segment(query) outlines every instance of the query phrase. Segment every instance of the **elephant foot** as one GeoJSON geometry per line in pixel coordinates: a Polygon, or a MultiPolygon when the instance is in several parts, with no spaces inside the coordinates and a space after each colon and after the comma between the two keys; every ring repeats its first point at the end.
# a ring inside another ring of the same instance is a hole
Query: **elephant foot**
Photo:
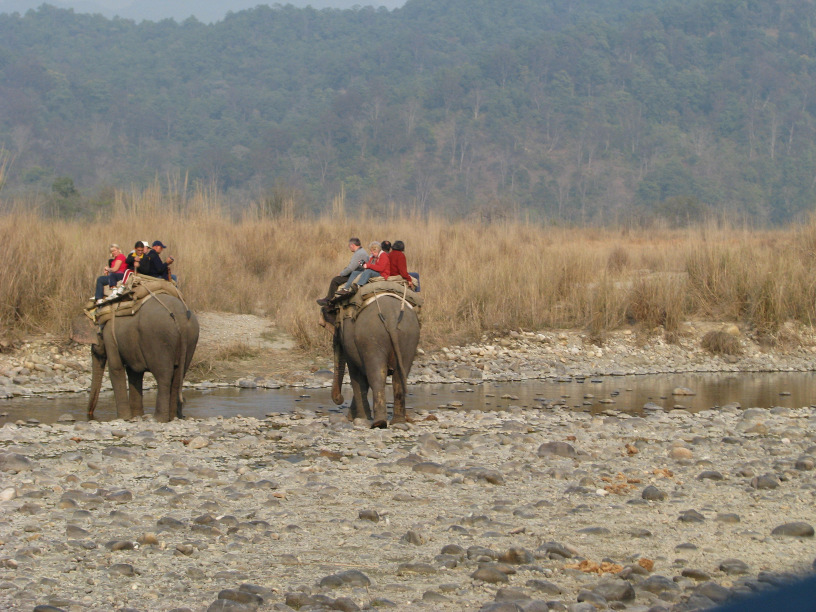
{"type": "Polygon", "coordinates": [[[348,410],[345,415],[347,420],[351,422],[353,422],[354,421],[356,417],[355,416],[352,412],[351,410],[348,410]]]}
{"type": "Polygon", "coordinates": [[[387,420],[382,419],[384,420],[377,420],[372,423],[371,428],[386,429],[388,426],[387,420]]]}
{"type": "Polygon", "coordinates": [[[407,421],[405,417],[403,416],[394,416],[391,421],[392,426],[394,424],[406,423],[407,421]]]}

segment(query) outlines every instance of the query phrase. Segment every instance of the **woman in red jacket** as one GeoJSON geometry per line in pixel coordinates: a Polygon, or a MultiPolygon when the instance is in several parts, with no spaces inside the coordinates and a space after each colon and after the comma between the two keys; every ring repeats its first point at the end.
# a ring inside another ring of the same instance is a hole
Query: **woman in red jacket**
{"type": "Polygon", "coordinates": [[[379,242],[372,242],[369,246],[369,251],[371,255],[368,263],[364,264],[364,269],[355,277],[353,272],[344,286],[336,295],[342,296],[356,292],[355,284],[358,287],[366,284],[372,278],[379,275],[386,279],[390,274],[389,254],[381,250],[381,246],[379,242]]]}

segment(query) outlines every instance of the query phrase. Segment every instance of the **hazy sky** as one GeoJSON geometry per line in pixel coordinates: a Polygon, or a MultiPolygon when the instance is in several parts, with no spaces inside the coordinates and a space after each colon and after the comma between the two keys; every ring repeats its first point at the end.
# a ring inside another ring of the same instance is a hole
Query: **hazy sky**
{"type": "MultiPolygon", "coordinates": [[[[79,13],[100,13],[108,17],[119,16],[139,21],[144,19],[157,20],[172,18],[181,21],[193,15],[201,21],[208,22],[219,20],[229,11],[235,12],[263,4],[273,5],[277,2],[265,2],[261,0],[46,0],[0,0],[0,12],[23,12],[36,8],[44,3],[63,8],[72,8],[79,13]]],[[[309,5],[317,9],[328,8],[350,8],[356,5],[363,6],[383,6],[390,9],[401,7],[407,0],[289,0],[280,3],[302,7],[309,5]]]]}

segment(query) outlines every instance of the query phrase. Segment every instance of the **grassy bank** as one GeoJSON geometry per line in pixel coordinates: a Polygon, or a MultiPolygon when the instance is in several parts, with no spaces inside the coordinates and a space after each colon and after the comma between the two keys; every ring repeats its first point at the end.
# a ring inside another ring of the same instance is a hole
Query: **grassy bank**
{"type": "Polygon", "coordinates": [[[185,295],[194,309],[265,314],[278,320],[306,350],[326,346],[325,332],[316,325],[318,309],[313,300],[324,293],[329,279],[348,263],[347,238],[404,240],[410,269],[420,272],[425,301],[423,341],[431,345],[467,340],[487,331],[525,328],[578,327],[602,339],[604,331],[630,323],[672,334],[686,318],[703,317],[744,323],[759,331],[771,333],[786,321],[816,322],[816,223],[801,227],[761,231],[712,225],[684,230],[627,230],[542,227],[520,223],[478,224],[394,214],[387,218],[347,218],[340,201],[331,216],[300,220],[285,212],[273,217],[251,209],[238,219],[222,211],[217,195],[200,192],[184,201],[155,189],[117,196],[113,212],[94,223],[46,219],[9,202],[0,218],[0,248],[4,254],[0,272],[0,321],[7,328],[62,332],[92,292],[95,278],[106,261],[108,243],[117,241],[127,252],[136,239],[160,239],[170,246],[185,295]]]}

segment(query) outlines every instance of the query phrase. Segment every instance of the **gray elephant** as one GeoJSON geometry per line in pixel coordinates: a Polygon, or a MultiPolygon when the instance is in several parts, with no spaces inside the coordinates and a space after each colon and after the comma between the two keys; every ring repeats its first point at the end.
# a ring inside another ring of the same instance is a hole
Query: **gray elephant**
{"type": "Polygon", "coordinates": [[[144,373],[150,371],[156,380],[157,392],[155,415],[156,421],[165,422],[181,416],[183,379],[190,365],[199,338],[199,324],[194,314],[187,309],[183,301],[172,295],[160,294],[146,301],[134,315],[116,317],[104,325],[101,332],[90,335],[75,332],[72,337],[79,342],[92,343],[92,383],[87,416],[92,419],[100,391],[105,366],[107,362],[117,410],[117,417],[127,419],[144,414],[142,386],[144,373]]]}
{"type": "Polygon", "coordinates": [[[348,414],[350,420],[360,417],[362,411],[369,420],[373,419],[372,428],[386,428],[388,423],[385,391],[387,375],[392,374],[394,402],[392,423],[405,422],[405,399],[407,379],[415,357],[420,333],[420,324],[417,315],[412,308],[406,306],[400,296],[390,293],[382,293],[374,302],[362,308],[355,318],[346,318],[335,328],[333,344],[335,365],[332,392],[332,399],[337,406],[344,402],[341,390],[346,365],[348,365],[353,397],[348,414]],[[373,391],[373,415],[368,399],[369,390],[373,391]]]}

